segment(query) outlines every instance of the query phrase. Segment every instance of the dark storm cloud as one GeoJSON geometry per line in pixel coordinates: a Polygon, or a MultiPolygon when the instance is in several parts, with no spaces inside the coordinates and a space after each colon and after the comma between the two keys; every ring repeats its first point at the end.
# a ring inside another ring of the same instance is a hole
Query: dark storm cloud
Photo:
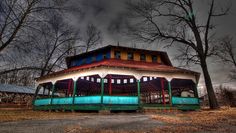
{"type": "MultiPolygon", "coordinates": [[[[116,45],[119,40],[119,45],[130,46],[134,46],[134,42],[132,40],[128,40],[124,34],[120,34],[121,32],[122,26],[125,22],[125,18],[122,14],[125,9],[125,2],[128,0],[74,0],[67,3],[75,9],[79,9],[80,13],[76,13],[76,12],[68,14],[67,18],[69,23],[82,30],[85,28],[88,23],[92,23],[98,27],[102,32],[104,37],[103,45],[116,45]]],[[[231,9],[230,14],[219,19],[212,19],[217,26],[216,33],[219,36],[225,35],[229,35],[234,37],[234,44],[236,41],[236,25],[235,27],[236,21],[236,1],[232,0],[231,5],[231,9]]],[[[222,64],[219,60],[213,59],[208,60],[209,64],[209,70],[213,79],[213,83],[217,84],[229,81],[228,76],[229,72],[232,67],[233,66],[222,64]]],[[[197,5],[195,9],[199,17],[199,21],[204,22],[206,21],[206,16],[205,14],[209,11],[207,6],[208,2],[204,0],[200,0],[198,1],[194,1],[197,5]]],[[[160,42],[156,42],[148,45],[143,43],[145,45],[136,45],[136,47],[150,49],[163,50],[167,51],[172,60],[176,54],[177,48],[163,49],[157,44],[160,42]]],[[[227,6],[227,2],[218,0],[217,8],[221,6],[227,6]]],[[[201,72],[200,66],[193,65],[190,69],[201,72]]],[[[179,66],[177,61],[173,61],[175,66],[179,66]]],[[[200,84],[204,80],[201,76],[200,84]]]]}

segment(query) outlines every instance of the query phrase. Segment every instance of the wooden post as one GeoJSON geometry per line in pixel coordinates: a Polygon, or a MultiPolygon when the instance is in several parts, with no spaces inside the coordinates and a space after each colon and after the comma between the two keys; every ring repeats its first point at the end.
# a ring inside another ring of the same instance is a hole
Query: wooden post
{"type": "Polygon", "coordinates": [[[109,95],[112,95],[112,88],[111,75],[109,75],[109,82],[108,80],[109,84],[109,95]]]}
{"type": "Polygon", "coordinates": [[[45,87],[43,85],[43,97],[45,94],[45,87]]]}
{"type": "Polygon", "coordinates": [[[197,86],[199,85],[195,84],[194,89],[194,97],[199,98],[197,88],[197,86]]]}
{"type": "Polygon", "coordinates": [[[164,81],[165,80],[161,79],[161,83],[162,93],[162,101],[164,105],[166,104],[165,101],[165,96],[164,85],[164,81]]]}
{"type": "Polygon", "coordinates": [[[137,85],[138,97],[138,103],[140,106],[140,80],[137,80],[137,85]]]}
{"type": "Polygon", "coordinates": [[[74,106],[75,98],[75,94],[77,90],[77,79],[75,80],[73,80],[73,99],[72,103],[74,106]]]}
{"type": "Polygon", "coordinates": [[[54,92],[55,90],[55,83],[52,83],[52,93],[51,98],[50,105],[52,105],[54,92]]]}
{"type": "Polygon", "coordinates": [[[172,104],[172,94],[171,85],[171,81],[168,81],[168,86],[169,98],[169,102],[171,106],[172,104]]]}
{"type": "Polygon", "coordinates": [[[104,78],[101,78],[101,104],[103,104],[103,100],[104,90],[104,78]]]}
{"type": "Polygon", "coordinates": [[[71,80],[72,82],[71,78],[68,82],[68,86],[67,95],[70,96],[71,92],[71,80]]]}

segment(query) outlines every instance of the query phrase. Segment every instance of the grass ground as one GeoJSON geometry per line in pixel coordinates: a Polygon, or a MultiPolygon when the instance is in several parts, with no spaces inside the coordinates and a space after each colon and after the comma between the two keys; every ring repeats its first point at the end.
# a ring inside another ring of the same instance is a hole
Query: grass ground
{"type": "Polygon", "coordinates": [[[236,132],[236,108],[222,108],[218,110],[209,110],[207,109],[198,111],[188,112],[179,112],[172,114],[159,114],[153,115],[153,119],[159,120],[164,122],[168,125],[158,128],[155,129],[156,132],[173,132],[177,133],[188,132],[228,132],[226,133],[233,132],[231,133],[236,132]]]}
{"type": "MultiPolygon", "coordinates": [[[[156,121],[162,123],[157,125],[153,127],[147,128],[146,132],[173,132],[177,133],[190,132],[223,132],[232,133],[236,132],[236,108],[222,108],[218,110],[211,110],[205,109],[197,111],[186,112],[178,111],[174,111],[148,112],[143,116],[147,117],[148,121],[156,121]]],[[[70,132],[68,133],[77,132],[98,132],[104,133],[125,132],[129,133],[133,132],[137,133],[138,132],[145,132],[145,130],[135,130],[138,129],[142,129],[142,127],[136,127],[131,124],[136,122],[136,120],[132,121],[131,120],[129,124],[125,124],[125,120],[126,121],[134,118],[138,120],[137,124],[140,123],[138,117],[125,114],[125,118],[124,123],[120,123],[119,120],[113,120],[115,123],[109,123],[109,120],[115,119],[117,115],[122,116],[122,114],[114,114],[102,115],[95,113],[76,113],[64,112],[66,113],[60,112],[47,112],[27,110],[0,110],[0,125],[9,122],[21,122],[25,120],[33,120],[31,121],[40,120],[56,120],[60,119],[61,121],[70,119],[74,119],[76,122],[81,117],[85,118],[78,124],[67,125],[62,127],[64,132],[70,132]],[[82,122],[86,120],[86,116],[93,121],[98,121],[97,125],[103,120],[108,122],[96,127],[91,128],[82,122]],[[124,130],[113,130],[119,126],[123,125],[129,128],[124,128],[124,130]],[[102,126],[106,124],[106,128],[102,126]],[[96,117],[100,115],[101,117],[96,117]],[[100,121],[96,120],[99,119],[100,121]],[[112,118],[109,117],[112,116],[112,118]]],[[[121,119],[122,122],[123,117],[117,117],[121,119]]],[[[146,120],[142,115],[142,119],[146,120]]],[[[140,114],[136,112],[137,116],[140,114]]],[[[143,127],[146,126],[144,122],[143,127]]]]}

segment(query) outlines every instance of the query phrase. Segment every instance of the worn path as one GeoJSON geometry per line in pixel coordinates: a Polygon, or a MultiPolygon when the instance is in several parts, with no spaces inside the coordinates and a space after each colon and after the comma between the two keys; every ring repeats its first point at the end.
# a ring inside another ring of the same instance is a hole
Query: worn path
{"type": "Polygon", "coordinates": [[[39,133],[52,133],[73,132],[71,129],[78,129],[82,131],[84,130],[82,129],[89,129],[93,131],[104,129],[104,130],[131,131],[145,131],[150,130],[159,126],[163,126],[165,124],[161,122],[151,118],[151,115],[145,114],[122,114],[100,115],[87,115],[86,113],[86,116],[76,116],[72,119],[68,119],[64,118],[63,119],[41,120],[24,120],[13,122],[1,122],[0,125],[0,133],[32,133],[30,132],[39,133]]]}

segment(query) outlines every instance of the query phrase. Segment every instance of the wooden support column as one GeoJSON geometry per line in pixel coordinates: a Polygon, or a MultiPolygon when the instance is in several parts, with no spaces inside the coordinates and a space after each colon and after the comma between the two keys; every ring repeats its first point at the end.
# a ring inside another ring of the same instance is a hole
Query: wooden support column
{"type": "Polygon", "coordinates": [[[141,101],[140,103],[140,80],[137,80],[137,87],[138,99],[138,103],[140,106],[141,101]]]}
{"type": "Polygon", "coordinates": [[[75,79],[75,81],[73,78],[73,99],[72,103],[74,106],[75,99],[75,95],[77,91],[77,80],[79,79],[75,79]]]}
{"type": "Polygon", "coordinates": [[[55,91],[55,83],[52,83],[52,93],[51,98],[50,105],[52,105],[54,93],[55,91]]]}
{"type": "Polygon", "coordinates": [[[47,97],[48,96],[49,98],[50,94],[50,87],[47,85],[46,87],[48,91],[47,97]]]}
{"type": "Polygon", "coordinates": [[[194,97],[199,98],[197,88],[197,86],[199,85],[195,84],[194,89],[194,97]]]}
{"type": "Polygon", "coordinates": [[[43,86],[43,97],[45,94],[45,86],[43,86]]]}
{"type": "Polygon", "coordinates": [[[172,104],[172,94],[171,85],[171,81],[168,81],[168,86],[169,98],[169,102],[171,106],[172,104]]]}
{"type": "Polygon", "coordinates": [[[103,104],[103,100],[104,90],[104,78],[101,78],[101,104],[103,104]]]}
{"type": "Polygon", "coordinates": [[[70,79],[68,82],[68,86],[67,95],[70,96],[71,92],[71,81],[74,81],[70,79]]]}
{"type": "Polygon", "coordinates": [[[166,104],[165,100],[165,96],[164,85],[164,79],[161,78],[161,82],[162,96],[162,101],[164,105],[166,104]]]}
{"type": "Polygon", "coordinates": [[[112,86],[111,77],[113,76],[109,75],[109,82],[108,80],[109,84],[109,95],[112,95],[112,86]]]}

